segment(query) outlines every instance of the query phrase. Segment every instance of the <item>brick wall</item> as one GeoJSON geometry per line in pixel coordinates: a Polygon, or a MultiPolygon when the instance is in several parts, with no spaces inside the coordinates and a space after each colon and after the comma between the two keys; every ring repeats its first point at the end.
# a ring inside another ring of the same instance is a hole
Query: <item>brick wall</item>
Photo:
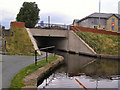
{"type": "MultiPolygon", "coordinates": [[[[110,31],[106,31],[101,29],[97,29],[85,27],[77,26],[76,27],[79,28],[80,31],[87,32],[97,33],[102,34],[111,35],[115,35],[120,36],[120,33],[110,31]]],[[[72,27],[74,28],[75,26],[70,26],[70,30],[73,30],[72,27]]]]}
{"type": "Polygon", "coordinates": [[[14,28],[25,28],[25,23],[23,22],[11,22],[11,27],[14,28]]]}

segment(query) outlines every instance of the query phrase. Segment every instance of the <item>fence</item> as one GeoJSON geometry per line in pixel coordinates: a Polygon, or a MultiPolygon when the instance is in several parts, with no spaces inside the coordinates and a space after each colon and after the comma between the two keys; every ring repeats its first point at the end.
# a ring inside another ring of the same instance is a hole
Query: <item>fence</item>
{"type": "Polygon", "coordinates": [[[83,27],[80,26],[70,26],[71,31],[72,29],[72,27],[75,28],[73,27],[79,28],[80,31],[87,32],[97,33],[102,34],[111,35],[120,36],[120,33],[118,32],[107,31],[105,30],[93,28],[83,27]]]}
{"type": "Polygon", "coordinates": [[[69,25],[65,25],[64,23],[64,25],[60,24],[55,24],[43,23],[38,23],[36,26],[36,28],[48,29],[52,29],[65,30],[69,30],[70,28],[70,26],[69,25]]]}
{"type": "MultiPolygon", "coordinates": [[[[48,59],[47,60],[48,55],[48,51],[46,50],[53,48],[55,48],[55,46],[52,46],[48,47],[38,49],[40,50],[45,50],[46,52],[46,63],[48,59]]],[[[37,58],[37,50],[35,50],[35,65],[37,65],[37,60],[40,60],[40,58],[37,58]]],[[[55,53],[54,54],[55,56],[55,53]]]]}
{"type": "Polygon", "coordinates": [[[71,27],[71,29],[77,32],[81,32],[80,33],[80,37],[86,41],[94,50],[100,54],[101,52],[101,46],[97,44],[90,38],[81,31],[78,29],[80,28],[75,27],[71,27]]]}

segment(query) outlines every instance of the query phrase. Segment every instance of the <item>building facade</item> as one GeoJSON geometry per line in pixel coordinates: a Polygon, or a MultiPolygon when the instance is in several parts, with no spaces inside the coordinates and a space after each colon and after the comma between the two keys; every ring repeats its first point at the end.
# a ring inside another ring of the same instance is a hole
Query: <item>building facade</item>
{"type": "Polygon", "coordinates": [[[76,25],[79,26],[87,27],[92,28],[103,29],[108,31],[119,32],[120,32],[120,15],[118,14],[114,14],[100,13],[94,13],[76,22],[73,23],[74,26],[76,25]],[[75,25],[74,24],[75,23],[75,25]]]}

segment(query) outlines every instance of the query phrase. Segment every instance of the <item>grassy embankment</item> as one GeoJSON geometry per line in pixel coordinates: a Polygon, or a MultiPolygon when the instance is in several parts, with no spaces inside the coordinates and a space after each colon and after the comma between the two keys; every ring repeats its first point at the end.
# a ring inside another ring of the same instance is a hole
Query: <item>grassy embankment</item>
{"type": "Polygon", "coordinates": [[[7,54],[14,55],[34,55],[34,50],[33,45],[28,35],[27,31],[23,28],[14,28],[13,32],[14,30],[13,36],[7,37],[6,40],[7,54]]]}
{"type": "MultiPolygon", "coordinates": [[[[34,49],[31,41],[26,30],[22,28],[20,29],[21,28],[16,28],[12,31],[14,31],[13,36],[7,37],[6,38],[6,44],[7,50],[7,54],[14,55],[34,55],[34,49]]],[[[48,56],[48,61],[47,63],[45,59],[44,59],[38,62],[37,66],[36,67],[34,63],[20,70],[20,72],[16,74],[14,78],[12,79],[11,84],[9,89],[12,90],[15,88],[16,90],[16,88],[18,89],[24,86],[23,79],[25,76],[29,75],[33,72],[37,70],[37,69],[49,64],[50,63],[58,58],[58,56],[50,56],[49,58],[48,56]]]]}
{"type": "MultiPolygon", "coordinates": [[[[101,54],[117,55],[120,55],[120,50],[119,52],[120,47],[119,42],[120,41],[118,36],[114,36],[110,35],[99,34],[87,32],[83,32],[83,33],[93,40],[96,44],[101,45],[101,54]]],[[[75,32],[77,35],[81,37],[80,34],[82,32],[75,32]]],[[[96,52],[99,53],[99,49],[97,49],[96,52]]],[[[85,42],[89,44],[86,40],[85,42]]],[[[95,48],[93,47],[92,47],[93,49],[95,48]]]]}
{"type": "Polygon", "coordinates": [[[45,59],[43,60],[38,62],[37,66],[34,65],[36,64],[32,64],[26,67],[21,70],[20,71],[20,72],[16,74],[16,76],[12,79],[11,84],[9,88],[11,90],[13,90],[15,88],[19,89],[23,87],[24,86],[25,86],[23,82],[23,78],[28,75],[29,75],[33,72],[37,70],[37,69],[49,64],[53,61],[54,61],[59,57],[57,56],[51,56],[48,58],[48,62],[47,63],[45,59]]]}

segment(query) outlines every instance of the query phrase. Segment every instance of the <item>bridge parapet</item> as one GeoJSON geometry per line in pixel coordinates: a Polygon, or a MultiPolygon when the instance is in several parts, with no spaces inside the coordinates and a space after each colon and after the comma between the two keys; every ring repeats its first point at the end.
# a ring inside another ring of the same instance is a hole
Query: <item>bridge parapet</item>
{"type": "Polygon", "coordinates": [[[63,24],[65,25],[61,24],[56,24],[44,23],[38,23],[36,26],[36,28],[47,29],[51,29],[64,30],[69,30],[70,29],[70,25],[67,25],[63,24]]]}
{"type": "Polygon", "coordinates": [[[31,32],[33,36],[44,36],[49,37],[47,36],[52,37],[68,37],[68,31],[66,30],[58,30],[52,29],[54,30],[50,29],[30,29],[31,32]]]}

